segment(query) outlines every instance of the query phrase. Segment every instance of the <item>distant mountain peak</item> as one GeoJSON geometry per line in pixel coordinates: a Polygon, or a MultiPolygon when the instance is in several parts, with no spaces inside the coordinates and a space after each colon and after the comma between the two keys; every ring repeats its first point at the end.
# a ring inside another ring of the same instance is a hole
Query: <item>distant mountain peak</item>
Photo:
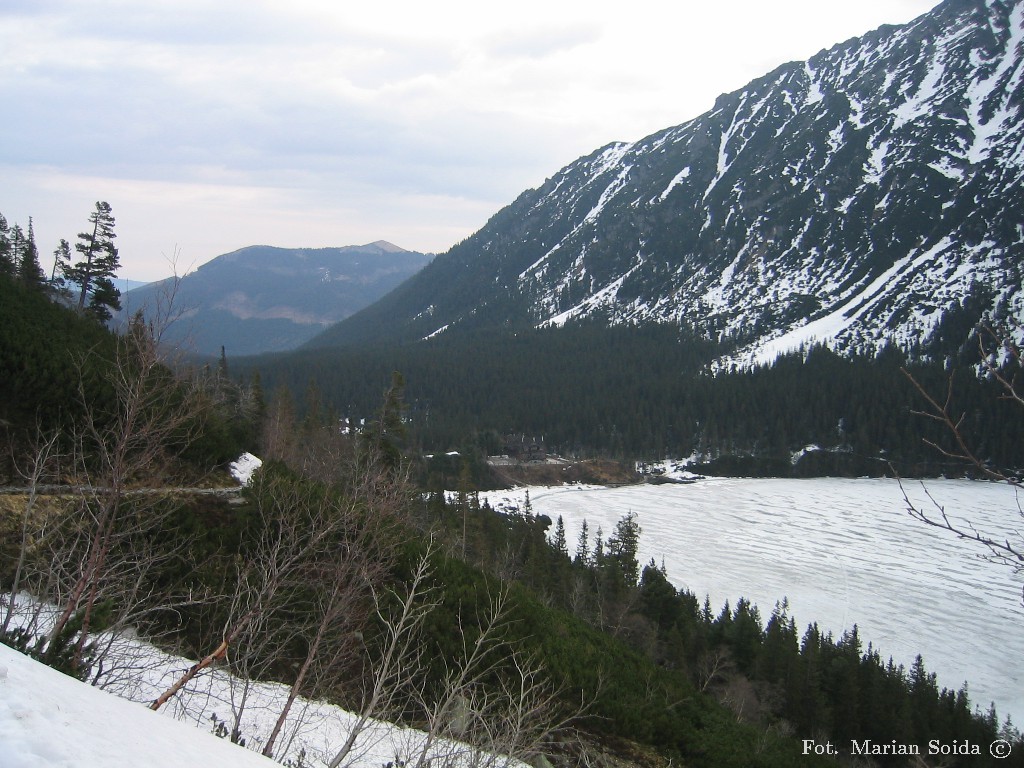
{"type": "MultiPolygon", "coordinates": [[[[405,250],[383,240],[368,245],[293,249],[262,245],[249,246],[215,258],[179,280],[176,291],[176,306],[184,315],[168,335],[169,339],[186,342],[203,354],[216,354],[223,345],[230,356],[293,349],[331,325],[375,301],[427,264],[431,256],[405,250]]],[[[166,284],[162,281],[132,292],[125,298],[126,313],[154,303],[166,284]]]]}
{"type": "Polygon", "coordinates": [[[403,253],[408,251],[390,242],[383,240],[377,240],[364,247],[376,247],[385,252],[392,253],[403,253]]]}

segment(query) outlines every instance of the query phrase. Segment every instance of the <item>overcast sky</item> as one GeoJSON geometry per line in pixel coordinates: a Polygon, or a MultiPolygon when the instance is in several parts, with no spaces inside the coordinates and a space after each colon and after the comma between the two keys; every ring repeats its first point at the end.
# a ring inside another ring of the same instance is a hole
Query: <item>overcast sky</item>
{"type": "Polygon", "coordinates": [[[570,162],[613,140],[632,141],[707,112],[718,94],[733,91],[784,62],[805,59],[822,49],[887,23],[903,23],[930,9],[937,0],[734,0],[727,2],[648,0],[518,0],[514,2],[278,0],[3,0],[0,9],[0,213],[25,227],[31,215],[45,269],[61,236],[73,242],[99,199],[112,204],[124,277],[148,281],[168,275],[175,252],[178,272],[249,244],[291,247],[341,246],[384,239],[409,249],[439,253],[480,228],[493,213],[570,162]]]}

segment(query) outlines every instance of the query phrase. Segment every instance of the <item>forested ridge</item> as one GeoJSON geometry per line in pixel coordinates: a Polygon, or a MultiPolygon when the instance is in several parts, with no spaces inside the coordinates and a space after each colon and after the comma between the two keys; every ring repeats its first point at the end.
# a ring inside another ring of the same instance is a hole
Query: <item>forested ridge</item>
{"type": "MultiPolygon", "coordinates": [[[[108,375],[118,356],[119,337],[101,324],[51,300],[42,290],[27,290],[9,278],[0,276],[0,397],[0,432],[8,447],[0,459],[0,481],[18,484],[17,460],[43,432],[71,435],[87,407],[97,418],[100,426],[108,424],[117,408],[115,389],[108,375]]],[[[235,458],[253,438],[251,418],[240,398],[241,390],[209,368],[198,367],[191,370],[194,383],[203,378],[203,407],[196,407],[190,428],[198,432],[182,446],[180,467],[185,475],[194,477],[209,473],[209,467],[235,458]]],[[[161,368],[161,376],[173,378],[170,368],[161,368]]]]}

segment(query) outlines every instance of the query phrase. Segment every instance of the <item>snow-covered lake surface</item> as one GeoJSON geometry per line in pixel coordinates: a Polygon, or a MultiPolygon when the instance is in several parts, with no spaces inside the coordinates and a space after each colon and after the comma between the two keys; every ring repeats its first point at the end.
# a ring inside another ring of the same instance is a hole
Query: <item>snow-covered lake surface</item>
{"type": "MultiPolygon", "coordinates": [[[[599,525],[607,538],[620,518],[633,511],[641,527],[640,560],[665,564],[670,581],[701,596],[708,595],[716,609],[743,596],[757,604],[765,620],[777,601],[787,596],[801,633],[812,620],[837,636],[857,623],[865,649],[870,640],[883,656],[909,667],[919,652],[941,686],[957,689],[968,680],[971,701],[985,709],[994,700],[1001,722],[1009,713],[1016,724],[1024,723],[1024,575],[979,557],[988,551],[910,518],[897,481],[882,479],[739,479],[713,478],[686,485],[647,485],[613,488],[577,486],[535,487],[482,494],[495,508],[522,503],[528,489],[534,514],[564,518],[570,551],[574,550],[582,520],[588,520],[591,545],[599,525]]],[[[955,518],[969,520],[983,533],[1024,529],[1014,490],[1004,485],[960,480],[905,481],[904,486],[913,501],[929,505],[928,493],[955,518]]]]}

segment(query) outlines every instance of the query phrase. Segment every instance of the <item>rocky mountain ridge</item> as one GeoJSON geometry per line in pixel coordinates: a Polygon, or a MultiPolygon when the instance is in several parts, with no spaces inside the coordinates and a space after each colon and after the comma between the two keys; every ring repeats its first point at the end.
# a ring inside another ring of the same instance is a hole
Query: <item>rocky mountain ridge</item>
{"type": "Polygon", "coordinates": [[[562,169],[538,189],[527,191],[475,233],[383,300],[312,341],[312,346],[423,338],[470,328],[555,325],[588,318],[610,323],[683,322],[733,343],[735,360],[759,360],[817,339],[839,349],[877,348],[891,341],[905,349],[922,349],[941,332],[943,318],[965,307],[1024,318],[1021,265],[1024,260],[1024,4],[995,0],[947,0],[906,26],[884,28],[825,50],[805,62],[790,63],[719,99],[707,114],[633,143],[612,143],[562,169]]]}

